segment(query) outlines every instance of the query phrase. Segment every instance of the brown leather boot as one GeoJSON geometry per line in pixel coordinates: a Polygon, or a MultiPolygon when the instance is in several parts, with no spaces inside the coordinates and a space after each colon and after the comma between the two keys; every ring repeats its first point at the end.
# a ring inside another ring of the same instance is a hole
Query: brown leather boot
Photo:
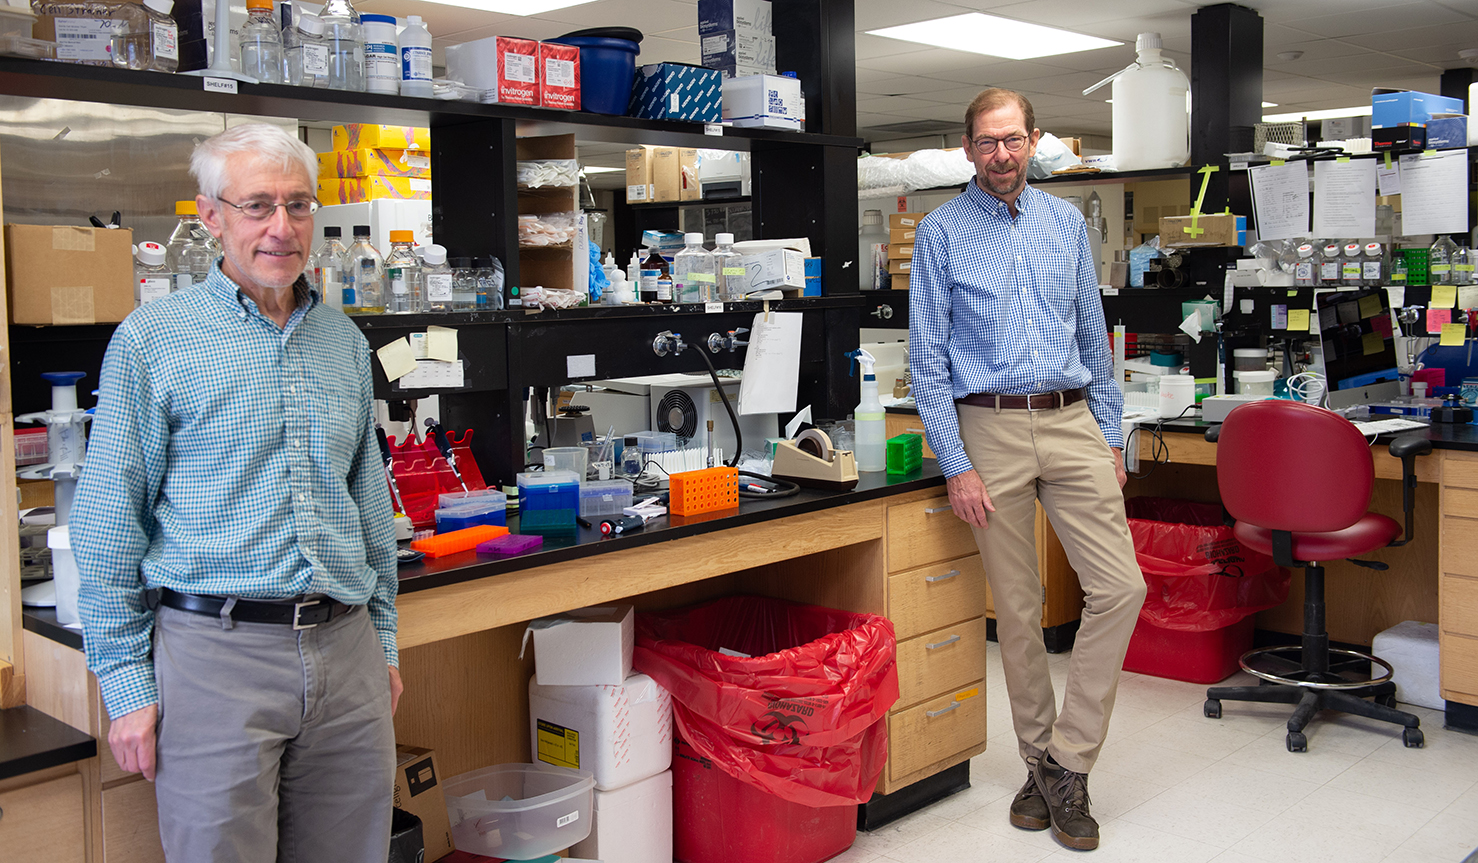
{"type": "Polygon", "coordinates": [[[1050,815],[1047,804],[1037,784],[1034,772],[1038,758],[1032,757],[1027,759],[1028,775],[1025,783],[1015,797],[1010,808],[1010,823],[1017,828],[1036,831],[1046,829],[1050,824],[1050,815]]]}
{"type": "Polygon", "coordinates": [[[1087,775],[1070,771],[1056,763],[1047,753],[1039,760],[1034,769],[1034,778],[1045,799],[1049,811],[1053,836],[1063,845],[1078,850],[1094,850],[1099,845],[1099,826],[1089,813],[1090,802],[1087,787],[1087,775]]]}

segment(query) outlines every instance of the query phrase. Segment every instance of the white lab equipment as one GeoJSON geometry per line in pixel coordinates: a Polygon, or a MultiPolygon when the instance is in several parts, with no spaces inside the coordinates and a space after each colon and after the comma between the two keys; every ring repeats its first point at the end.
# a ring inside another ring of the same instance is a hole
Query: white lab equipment
{"type": "Polygon", "coordinates": [[[1160,377],[1160,416],[1164,419],[1174,419],[1188,414],[1195,405],[1195,379],[1186,375],[1165,375],[1160,377]]]}
{"type": "Polygon", "coordinates": [[[17,472],[17,477],[25,479],[52,479],[55,486],[56,525],[67,525],[77,480],[86,452],[85,427],[91,416],[77,406],[76,383],[86,376],[84,372],[45,372],[41,376],[52,385],[52,408],[46,411],[25,414],[15,417],[16,423],[45,423],[48,431],[48,460],[46,464],[28,467],[17,472]]]}

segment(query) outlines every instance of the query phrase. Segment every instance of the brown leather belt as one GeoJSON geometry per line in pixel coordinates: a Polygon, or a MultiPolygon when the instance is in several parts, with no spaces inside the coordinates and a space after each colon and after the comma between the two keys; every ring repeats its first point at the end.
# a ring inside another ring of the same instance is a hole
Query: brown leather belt
{"type": "Polygon", "coordinates": [[[1031,411],[1051,409],[1065,407],[1087,398],[1087,388],[1078,388],[1070,390],[1028,395],[1007,395],[983,393],[970,394],[962,398],[956,399],[956,403],[1000,409],[1023,409],[1031,411]]]}

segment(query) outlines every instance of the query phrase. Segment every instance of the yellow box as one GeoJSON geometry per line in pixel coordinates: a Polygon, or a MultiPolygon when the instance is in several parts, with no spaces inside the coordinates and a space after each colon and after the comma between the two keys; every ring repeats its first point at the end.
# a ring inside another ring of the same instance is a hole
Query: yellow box
{"type": "Polygon", "coordinates": [[[336,151],[318,154],[319,176],[323,178],[356,178],[372,176],[392,176],[428,179],[431,175],[430,157],[428,151],[416,150],[363,149],[336,151]]]}
{"type": "Polygon", "coordinates": [[[320,179],[318,185],[318,199],[323,205],[358,203],[379,199],[430,200],[432,196],[431,189],[431,180],[418,178],[371,176],[359,178],[332,178],[320,179]]]}
{"type": "Polygon", "coordinates": [[[364,124],[347,124],[334,127],[332,131],[333,149],[341,151],[354,150],[365,148],[376,149],[404,150],[409,149],[430,150],[430,130],[426,127],[397,126],[364,124]]]}

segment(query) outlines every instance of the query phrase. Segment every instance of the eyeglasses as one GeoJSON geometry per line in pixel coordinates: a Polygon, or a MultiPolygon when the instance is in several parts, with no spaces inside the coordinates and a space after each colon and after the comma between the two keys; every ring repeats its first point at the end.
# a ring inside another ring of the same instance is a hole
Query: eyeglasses
{"type": "Polygon", "coordinates": [[[280,203],[276,203],[264,200],[252,200],[239,204],[233,203],[222,198],[216,198],[222,203],[235,208],[248,218],[255,220],[265,220],[272,217],[278,207],[282,207],[290,218],[300,220],[311,218],[320,206],[319,201],[308,199],[296,199],[280,203]]]}
{"type": "Polygon", "coordinates": [[[998,140],[990,138],[983,138],[972,141],[978,152],[987,155],[994,153],[998,143],[1010,152],[1020,152],[1028,141],[1026,137],[1017,135],[998,140]]]}

